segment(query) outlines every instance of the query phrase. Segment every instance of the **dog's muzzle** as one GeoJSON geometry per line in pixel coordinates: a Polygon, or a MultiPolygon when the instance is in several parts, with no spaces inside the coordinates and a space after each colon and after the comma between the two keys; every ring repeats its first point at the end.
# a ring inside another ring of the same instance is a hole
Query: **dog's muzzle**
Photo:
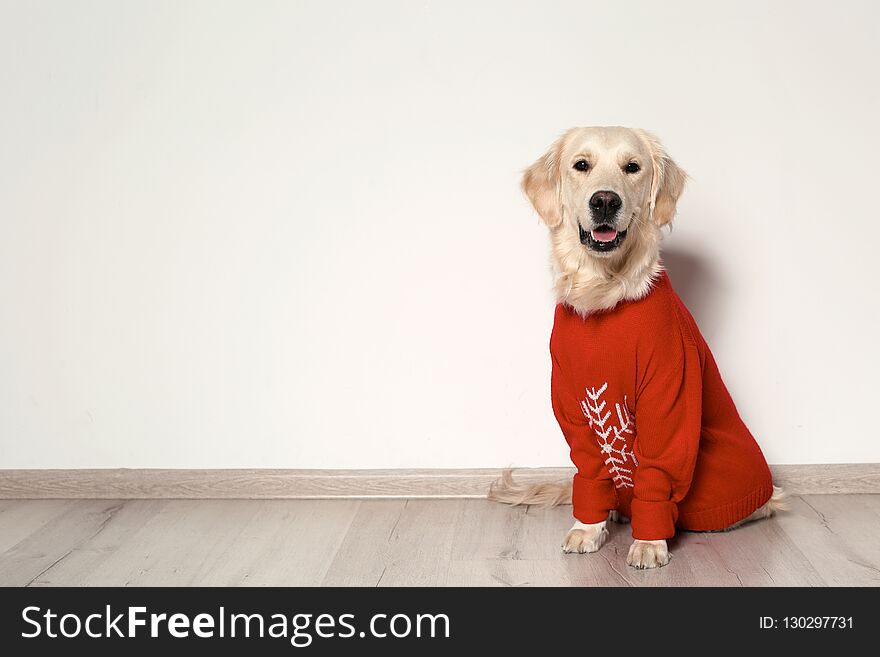
{"type": "Polygon", "coordinates": [[[586,230],[578,223],[580,242],[585,246],[596,252],[605,253],[613,251],[618,248],[625,238],[628,230],[618,231],[612,225],[604,224],[595,227],[589,231],[586,230]]]}

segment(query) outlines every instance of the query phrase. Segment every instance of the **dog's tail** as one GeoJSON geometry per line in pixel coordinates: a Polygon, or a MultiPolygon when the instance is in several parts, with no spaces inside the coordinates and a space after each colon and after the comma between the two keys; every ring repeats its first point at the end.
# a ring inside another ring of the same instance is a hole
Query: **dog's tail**
{"type": "Polygon", "coordinates": [[[533,505],[543,507],[551,507],[571,503],[572,480],[526,484],[514,481],[511,469],[504,469],[501,477],[491,484],[487,497],[490,500],[510,505],[533,505]]]}
{"type": "Polygon", "coordinates": [[[758,510],[764,512],[763,517],[770,517],[774,515],[778,512],[786,511],[790,509],[788,493],[781,487],[774,485],[772,495],[766,504],[758,510]]]}

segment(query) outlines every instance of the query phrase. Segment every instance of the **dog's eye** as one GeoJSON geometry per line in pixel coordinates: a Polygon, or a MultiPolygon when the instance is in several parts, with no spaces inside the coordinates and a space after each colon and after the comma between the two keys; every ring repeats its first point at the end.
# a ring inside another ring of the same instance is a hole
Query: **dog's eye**
{"type": "Polygon", "coordinates": [[[633,174],[639,172],[642,168],[635,162],[630,162],[625,166],[624,170],[628,173],[633,174]]]}
{"type": "Polygon", "coordinates": [[[589,168],[589,164],[585,159],[580,159],[574,163],[573,168],[579,171],[587,171],[589,168]]]}

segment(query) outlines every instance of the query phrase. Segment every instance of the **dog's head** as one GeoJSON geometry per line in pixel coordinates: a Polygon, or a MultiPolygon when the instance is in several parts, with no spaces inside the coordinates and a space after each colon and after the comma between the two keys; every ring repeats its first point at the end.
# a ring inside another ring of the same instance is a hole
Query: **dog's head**
{"type": "Polygon", "coordinates": [[[655,137],[641,130],[617,127],[571,128],[545,152],[523,175],[522,188],[541,218],[554,232],[562,231],[557,237],[571,247],[584,249],[589,255],[598,258],[611,258],[626,251],[625,247],[635,231],[653,230],[670,223],[675,214],[677,201],[683,190],[686,174],[672,161],[655,137]]]}

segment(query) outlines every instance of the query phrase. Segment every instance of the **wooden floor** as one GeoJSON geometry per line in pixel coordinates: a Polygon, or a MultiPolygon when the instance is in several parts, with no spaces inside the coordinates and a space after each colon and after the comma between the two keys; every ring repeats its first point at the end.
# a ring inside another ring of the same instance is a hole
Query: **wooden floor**
{"type": "Polygon", "coordinates": [[[423,586],[675,586],[679,585],[770,586],[880,585],[880,495],[806,495],[793,498],[792,510],[774,519],[755,523],[728,533],[702,534],[684,533],[671,542],[672,562],[660,570],[637,571],[624,565],[630,538],[629,526],[612,524],[609,544],[593,555],[564,555],[558,546],[571,521],[569,507],[550,509],[510,508],[476,499],[301,500],[0,500],[0,586],[304,585],[423,586]]]}

